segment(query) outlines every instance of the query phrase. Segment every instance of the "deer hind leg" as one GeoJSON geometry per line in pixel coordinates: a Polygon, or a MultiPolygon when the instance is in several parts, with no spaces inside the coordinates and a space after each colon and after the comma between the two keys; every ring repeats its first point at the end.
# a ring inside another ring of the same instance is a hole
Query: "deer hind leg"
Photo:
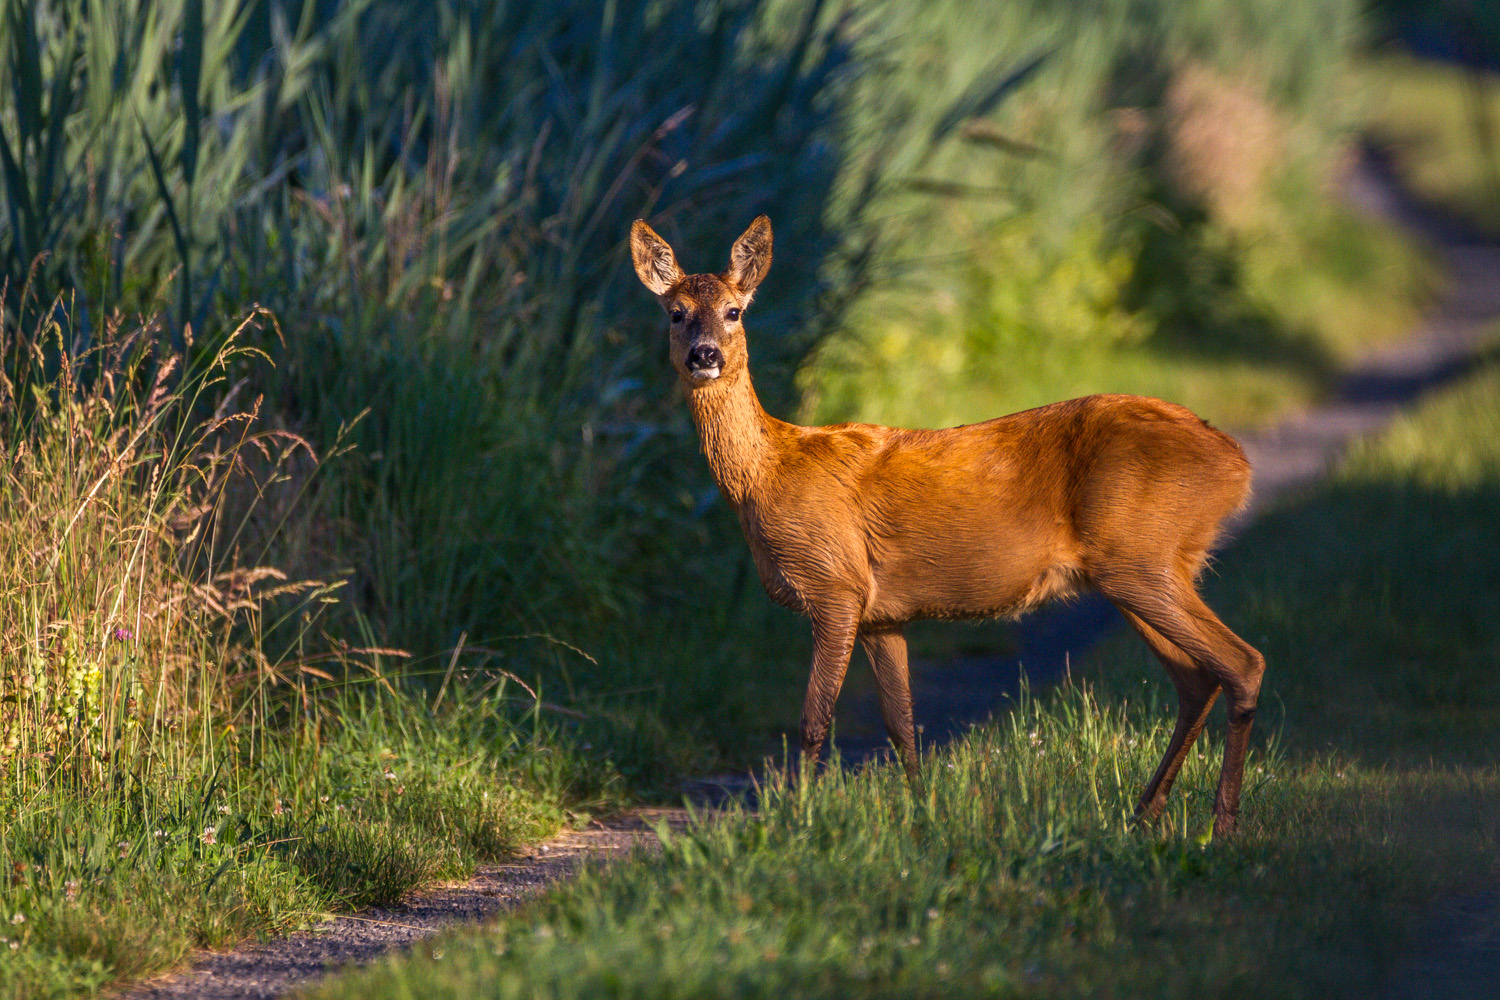
{"type": "Polygon", "coordinates": [[[1176,690],[1179,704],[1176,724],[1162,761],[1135,806],[1137,819],[1144,822],[1156,821],[1163,810],[1170,790],[1192,746],[1200,734],[1220,689],[1218,682],[1199,668],[1192,659],[1131,611],[1121,608],[1122,613],[1141,636],[1166,669],[1176,690]]]}
{"type": "Polygon", "coordinates": [[[835,706],[847,669],[857,631],[857,612],[852,608],[813,613],[814,656],[801,719],[800,736],[803,758],[811,765],[817,763],[831,723],[835,706]]]}
{"type": "Polygon", "coordinates": [[[916,785],[920,780],[919,763],[915,741],[907,648],[904,636],[899,629],[872,631],[861,630],[859,637],[869,659],[876,679],[881,713],[889,736],[895,746],[909,781],[916,785]]]}
{"type": "Polygon", "coordinates": [[[1219,837],[1236,832],[1238,808],[1248,741],[1258,702],[1258,696],[1265,665],[1262,655],[1223,624],[1202,600],[1188,578],[1180,579],[1161,588],[1162,574],[1152,574],[1123,585],[1099,588],[1131,615],[1136,616],[1189,659],[1222,688],[1227,702],[1229,723],[1224,756],[1214,807],[1214,834],[1219,837]]]}

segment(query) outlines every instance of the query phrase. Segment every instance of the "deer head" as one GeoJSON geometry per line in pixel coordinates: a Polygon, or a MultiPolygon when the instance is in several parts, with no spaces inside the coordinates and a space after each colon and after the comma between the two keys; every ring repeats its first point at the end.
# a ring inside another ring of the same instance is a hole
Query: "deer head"
{"type": "Polygon", "coordinates": [[[638,277],[657,298],[670,319],[670,357],[688,391],[737,382],[747,368],[748,361],[742,317],[772,262],[772,234],[770,220],[763,214],[756,218],[731,248],[729,268],[719,274],[684,275],[670,246],[641,219],[632,224],[631,254],[638,277]]]}

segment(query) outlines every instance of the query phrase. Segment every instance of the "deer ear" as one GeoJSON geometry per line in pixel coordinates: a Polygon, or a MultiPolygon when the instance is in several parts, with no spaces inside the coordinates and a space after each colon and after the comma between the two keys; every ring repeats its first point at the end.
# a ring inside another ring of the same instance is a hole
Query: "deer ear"
{"type": "Polygon", "coordinates": [[[661,295],[683,278],[683,274],[669,245],[650,228],[645,221],[637,219],[633,224],[630,241],[633,263],[639,279],[653,294],[661,295]]]}
{"type": "Polygon", "coordinates": [[[772,259],[772,230],[769,218],[763,214],[756,218],[731,248],[729,267],[723,276],[747,296],[756,289],[768,273],[772,259]]]}

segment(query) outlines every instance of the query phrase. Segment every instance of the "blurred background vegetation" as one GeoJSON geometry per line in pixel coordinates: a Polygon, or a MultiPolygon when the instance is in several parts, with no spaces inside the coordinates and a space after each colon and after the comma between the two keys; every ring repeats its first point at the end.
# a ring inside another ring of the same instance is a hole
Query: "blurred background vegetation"
{"type": "MultiPolygon", "coordinates": [[[[130,724],[173,730],[205,783],[188,816],[212,805],[217,761],[270,769],[244,785],[245,844],[268,844],[282,817],[275,776],[338,768],[267,750],[273,740],[331,741],[384,775],[381,751],[443,744],[422,725],[483,731],[483,763],[530,796],[504,830],[474,833],[471,860],[559,819],[561,805],[671,787],[683,773],[755,758],[794,717],[805,668],[805,627],[764,600],[732,516],[717,498],[663,356],[662,321],[627,267],[628,222],[647,216],[693,271],[721,269],[730,240],[757,211],[774,219],[777,263],[749,322],[757,384],[770,410],[787,418],[948,425],[1093,391],[1132,391],[1172,398],[1231,428],[1261,424],[1319,399],[1344,361],[1407,330],[1439,282],[1425,247],[1344,205],[1339,191],[1371,138],[1419,195],[1500,230],[1500,166],[1492,143],[1500,30],[1485,3],[1336,0],[934,0],[563,0],[545,5],[473,0],[0,0],[0,266],[3,272],[5,517],[14,525],[0,602],[3,823],[57,788],[57,761],[91,759],[69,794],[105,789],[122,830],[154,830],[104,762],[139,752],[130,724]],[[32,694],[39,683],[114,706],[85,741],[79,718],[32,694]],[[459,691],[477,698],[479,716],[452,717],[459,691]],[[395,717],[401,739],[370,736],[395,717]],[[372,685],[392,699],[368,709],[372,685]]],[[[299,905],[391,894],[423,873],[316,872],[308,855],[277,860],[318,888],[299,905]]],[[[360,807],[391,832],[385,857],[415,856],[409,830],[442,824],[381,794],[360,807]]],[[[466,788],[458,775],[423,799],[437,809],[466,788]]]]}

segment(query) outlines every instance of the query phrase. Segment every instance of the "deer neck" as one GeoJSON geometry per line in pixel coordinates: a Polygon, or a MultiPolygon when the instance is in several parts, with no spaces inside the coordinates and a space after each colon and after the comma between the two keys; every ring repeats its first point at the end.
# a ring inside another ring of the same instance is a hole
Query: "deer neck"
{"type": "Polygon", "coordinates": [[[737,508],[748,499],[770,467],[774,453],[772,436],[775,420],[764,411],[754,390],[748,371],[742,370],[729,381],[718,382],[699,388],[686,387],[685,392],[712,475],[726,499],[737,508]]]}

